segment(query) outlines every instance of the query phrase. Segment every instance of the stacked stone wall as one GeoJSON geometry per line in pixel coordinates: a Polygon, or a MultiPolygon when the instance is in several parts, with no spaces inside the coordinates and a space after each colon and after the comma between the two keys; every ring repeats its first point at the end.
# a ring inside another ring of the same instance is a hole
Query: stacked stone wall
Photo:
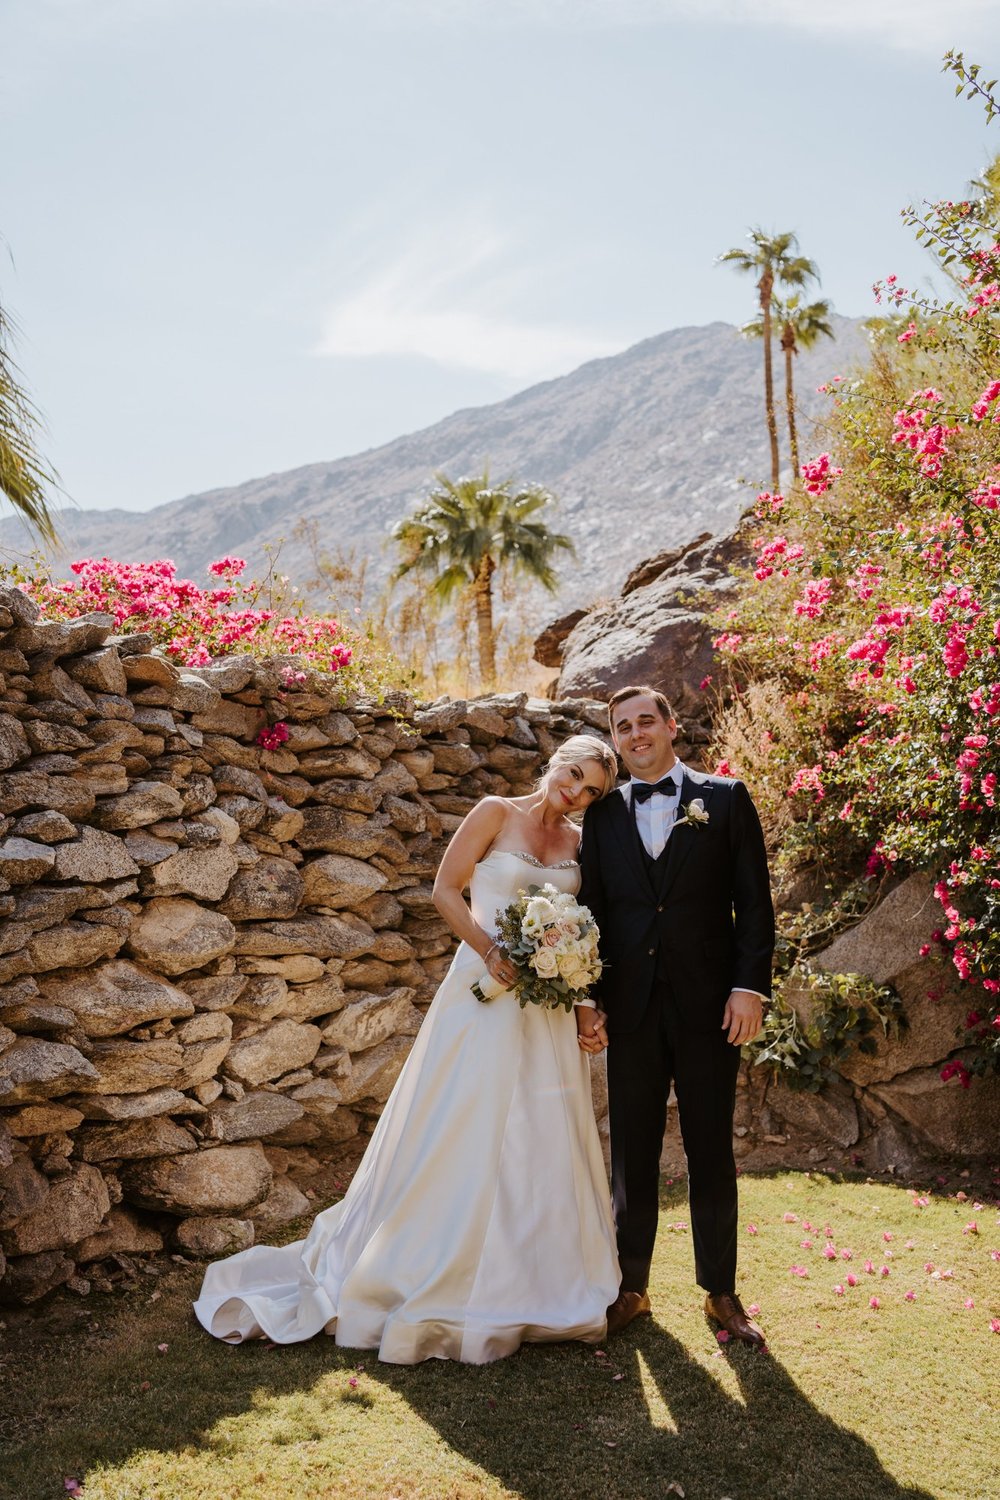
{"type": "Polygon", "coordinates": [[[455,946],[431,899],[433,877],[450,834],[481,795],[525,792],[557,742],[601,722],[598,704],[552,704],[517,693],[418,708],[403,694],[342,706],[333,688],[296,660],[228,658],[206,668],[179,668],[141,636],[115,636],[110,616],[48,623],[20,591],[5,589],[0,601],[0,1300],[31,1301],[66,1281],[78,1291],[129,1256],[162,1249],[205,1256],[243,1247],[260,1231],[307,1211],[302,1170],[363,1145],[389,1093],[455,946]],[[289,735],[277,748],[262,748],[257,736],[278,721],[289,735]]]}

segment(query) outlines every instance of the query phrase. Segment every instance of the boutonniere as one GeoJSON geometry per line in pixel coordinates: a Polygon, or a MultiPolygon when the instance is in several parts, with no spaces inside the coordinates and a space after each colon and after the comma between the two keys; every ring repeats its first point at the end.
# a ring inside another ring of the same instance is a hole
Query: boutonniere
{"type": "Polygon", "coordinates": [[[703,800],[699,798],[692,798],[686,805],[682,805],[681,809],[682,815],[675,820],[674,828],[686,823],[696,826],[708,825],[709,815],[704,806],[703,800]]]}

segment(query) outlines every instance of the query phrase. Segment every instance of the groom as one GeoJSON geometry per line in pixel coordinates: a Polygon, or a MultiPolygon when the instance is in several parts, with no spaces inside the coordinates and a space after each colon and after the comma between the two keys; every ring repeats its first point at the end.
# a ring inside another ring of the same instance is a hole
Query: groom
{"type": "MultiPolygon", "coordinates": [[[[581,897],[598,921],[605,971],[595,994],[607,1021],[612,1186],[622,1280],[620,1294],[608,1311],[609,1335],[651,1309],[646,1288],[657,1226],[659,1167],[669,1090],[674,1085],[687,1164],[696,1279],[707,1294],[706,1314],[731,1337],[761,1347],[765,1338],[735,1295],[737,1247],[737,1179],[731,1139],[740,1046],[757,1035],[770,985],[774,924],[765,846],[758,816],[743,783],[691,771],[674,757],[675,722],[667,698],[647,685],[619,689],[608,702],[612,740],[632,779],[587,811],[583,832],[581,897]]],[[[581,1046],[592,1052],[604,1043],[599,1011],[577,1007],[581,1046]]]]}

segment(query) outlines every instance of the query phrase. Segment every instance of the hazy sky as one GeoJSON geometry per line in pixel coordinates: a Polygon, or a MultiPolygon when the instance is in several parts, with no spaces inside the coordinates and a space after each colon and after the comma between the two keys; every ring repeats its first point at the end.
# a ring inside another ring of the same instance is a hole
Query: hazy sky
{"type": "Polygon", "coordinates": [[[956,100],[939,58],[950,45],[1000,72],[998,0],[390,0],[0,0],[0,230],[11,252],[0,259],[0,299],[23,326],[18,358],[50,428],[45,447],[78,504],[135,508],[371,447],[463,407],[487,402],[674,326],[750,316],[753,285],[712,262],[753,224],[796,229],[839,313],[868,314],[872,279],[892,271],[913,285],[929,264],[899,223],[899,207],[916,197],[957,196],[1000,139],[976,104],[956,100]]]}

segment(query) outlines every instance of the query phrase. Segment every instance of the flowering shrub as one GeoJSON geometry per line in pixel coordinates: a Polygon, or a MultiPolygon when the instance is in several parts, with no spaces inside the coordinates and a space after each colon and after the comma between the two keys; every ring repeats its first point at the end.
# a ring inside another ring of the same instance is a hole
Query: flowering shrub
{"type": "MultiPolygon", "coordinates": [[[[876,287],[891,314],[872,325],[872,367],[859,377],[828,388],[832,403],[822,455],[802,466],[802,479],[784,497],[762,494],[746,526],[755,558],[736,607],[719,616],[716,648],[728,668],[736,703],[756,686],[757,701],[781,703],[781,714],[756,726],[756,745],[744,721],[737,742],[723,730],[718,750],[739,774],[751,754],[764,763],[765,825],[782,826],[779,799],[795,818],[779,857],[794,865],[812,861],[842,883],[863,872],[871,880],[928,867],[935,873],[940,919],[921,952],[939,951],[975,993],[963,1041],[977,1048],[973,1071],[1000,1066],[1000,823],[997,818],[1000,730],[1000,341],[994,310],[1000,303],[1000,157],[996,158],[975,202],[932,204],[909,216],[946,265],[957,289],[947,304],[917,299],[890,277],[876,287]]],[[[956,1058],[941,1076],[968,1083],[968,1067],[956,1058]]]]}
{"type": "MultiPolygon", "coordinates": [[[[205,588],[179,576],[169,559],[131,565],[106,558],[78,560],[70,564],[71,581],[55,580],[44,567],[6,569],[4,574],[33,598],[47,618],[69,620],[94,611],[112,615],[119,633],[150,633],[155,644],[185,666],[201,666],[237,651],[262,656],[296,656],[318,673],[336,674],[345,691],[360,689],[377,690],[393,681],[394,663],[371,637],[345,627],[333,616],[307,612],[294,590],[285,595],[275,589],[275,580],[247,580],[244,559],[228,556],[208,565],[214,583],[205,588]]],[[[276,725],[267,731],[275,749],[287,736],[287,727],[276,725]]],[[[287,687],[306,682],[307,673],[289,668],[287,687]]]]}

